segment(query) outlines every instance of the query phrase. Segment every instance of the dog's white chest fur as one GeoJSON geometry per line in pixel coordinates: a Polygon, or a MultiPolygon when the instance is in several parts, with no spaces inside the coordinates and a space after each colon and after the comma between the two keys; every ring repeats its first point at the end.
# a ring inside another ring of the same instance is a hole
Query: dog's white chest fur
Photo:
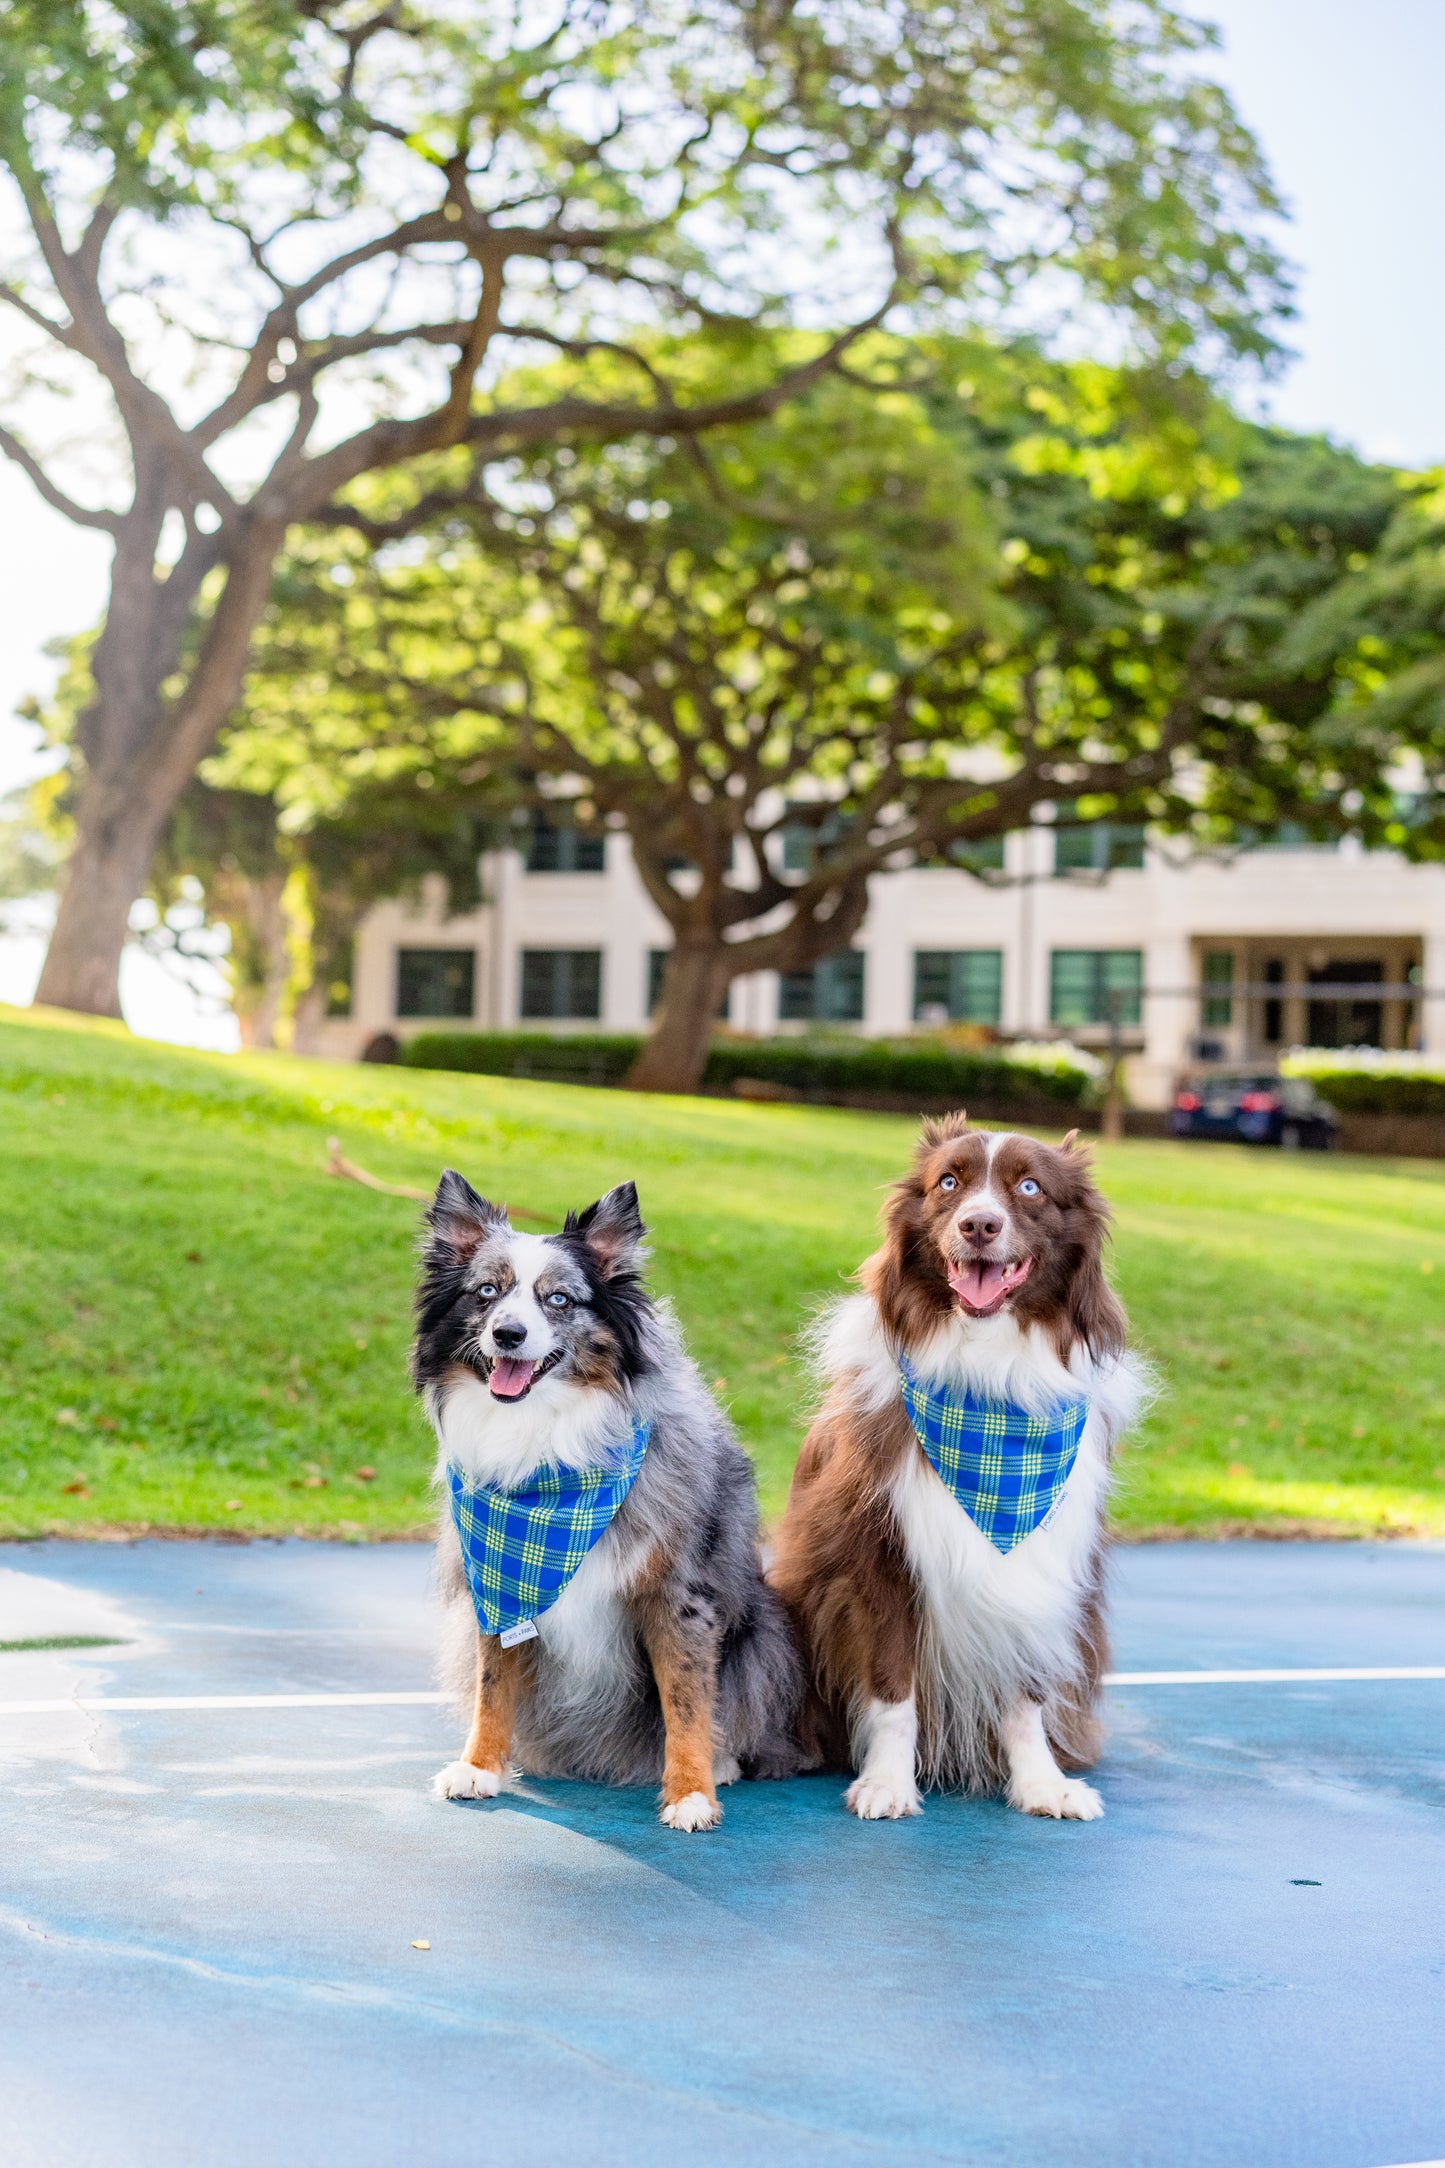
{"type": "Polygon", "coordinates": [[[920,1448],[906,1457],[892,1488],[891,1502],[927,1620],[924,1634],[936,1647],[957,1650],[958,1659],[994,1677],[1026,1670],[1056,1680],[1072,1668],[1074,1624],[1091,1572],[1107,1485],[1107,1452],[1101,1419],[1090,1413],[1067,1484],[1048,1520],[1007,1553],[995,1548],[940,1479],[920,1448]]]}
{"type": "Polygon", "coordinates": [[[621,1599],[635,1572],[635,1561],[609,1530],[590,1551],[559,1598],[537,1621],[539,1636],[549,1661],[583,1692],[633,1665],[633,1633],[621,1599]]]}

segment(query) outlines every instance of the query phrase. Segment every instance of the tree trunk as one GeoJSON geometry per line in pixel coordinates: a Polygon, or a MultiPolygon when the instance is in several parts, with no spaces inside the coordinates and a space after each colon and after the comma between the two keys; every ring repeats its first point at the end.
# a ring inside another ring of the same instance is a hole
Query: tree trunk
{"type": "Polygon", "coordinates": [[[167,809],[150,803],[150,777],[136,774],[117,786],[89,777],[83,787],[77,814],[76,843],[69,861],[56,919],[35,998],[38,1003],[119,1019],[119,964],[128,933],[131,906],[142,891],[167,809]]]}
{"type": "Polygon", "coordinates": [[[328,984],[323,980],[316,980],[298,996],[294,1011],[292,1051],[299,1055],[315,1055],[319,1047],[321,1030],[327,1013],[328,997],[328,984]]]}
{"type": "Polygon", "coordinates": [[[639,1052],[626,1080],[628,1088],[661,1092],[686,1093],[696,1091],[702,1082],[712,1029],[733,974],[727,944],[719,941],[702,944],[679,944],[669,953],[655,1028],[639,1052]]]}
{"type": "Polygon", "coordinates": [[[120,1016],[118,974],[132,904],[142,891],[165,823],[241,694],[253,633],[268,599],[274,562],[285,533],[284,523],[251,519],[231,559],[185,692],[169,707],[161,690],[176,668],[190,608],[204,567],[187,576],[184,560],[160,581],[138,543],[118,550],[106,623],[93,657],[96,697],[80,719],[76,737],[89,765],[77,812],[77,839],[36,999],[44,1003],[92,1014],[120,1016]]]}
{"type": "Polygon", "coordinates": [[[292,967],[288,923],[283,901],[288,872],[282,871],[263,877],[239,876],[231,927],[232,999],[244,1047],[272,1050],[292,967]]]}

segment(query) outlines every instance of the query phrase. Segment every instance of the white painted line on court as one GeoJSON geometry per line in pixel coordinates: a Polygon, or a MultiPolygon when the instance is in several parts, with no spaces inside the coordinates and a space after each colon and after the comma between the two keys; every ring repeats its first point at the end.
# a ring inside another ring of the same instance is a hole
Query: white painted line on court
{"type": "Polygon", "coordinates": [[[153,1711],[264,1708],[300,1708],[437,1705],[448,1698],[439,1692],[362,1692],[352,1693],[196,1695],[152,1696],[76,1696],[68,1698],[0,1701],[0,1715],[17,1715],[101,1711],[153,1711]]]}
{"type": "MultiPolygon", "coordinates": [[[[434,1706],[443,1705],[449,1697],[437,1691],[294,1693],[138,1696],[78,1696],[48,1699],[0,1700],[0,1716],[101,1712],[154,1712],[196,1710],[434,1706]]],[[[1292,1683],[1365,1682],[1404,1680],[1445,1680],[1445,1666],[1304,1668],[1298,1669],[1210,1670],[1107,1673],[1105,1684],[1118,1687],[1292,1683]]]]}
{"type": "Polygon", "coordinates": [[[1373,1681],[1445,1679],[1445,1666],[1342,1667],[1301,1669],[1196,1670],[1108,1673],[1104,1683],[1114,1686],[1196,1685],[1373,1681]]]}

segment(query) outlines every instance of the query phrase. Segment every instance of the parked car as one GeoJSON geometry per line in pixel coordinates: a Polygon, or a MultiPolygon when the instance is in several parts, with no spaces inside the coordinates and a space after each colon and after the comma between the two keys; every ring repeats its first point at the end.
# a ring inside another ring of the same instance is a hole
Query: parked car
{"type": "Polygon", "coordinates": [[[1175,1097],[1170,1123],[1174,1136],[1227,1140],[1292,1149],[1329,1150],[1335,1143],[1339,1118],[1308,1079],[1253,1069],[1203,1072],[1183,1081],[1175,1097]]]}

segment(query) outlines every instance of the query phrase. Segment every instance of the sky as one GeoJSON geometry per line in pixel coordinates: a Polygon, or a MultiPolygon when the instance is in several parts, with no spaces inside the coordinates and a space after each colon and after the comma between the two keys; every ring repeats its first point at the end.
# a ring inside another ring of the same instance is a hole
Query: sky
{"type": "MultiPolygon", "coordinates": [[[[1298,270],[1299,316],[1289,336],[1297,355],[1279,381],[1246,401],[1286,427],[1327,432],[1374,458],[1413,467],[1445,462],[1445,7],[1445,0],[1203,0],[1186,10],[1218,25],[1225,43],[1208,62],[1260,142],[1292,215],[1279,240],[1298,270]]],[[[36,771],[36,734],[11,716],[15,701],[54,682],[44,645],[94,622],[103,604],[108,551],[104,536],[73,528],[43,505],[17,471],[0,461],[0,795],[36,771]]],[[[129,958],[125,1004],[133,1025],[156,1034],[226,1044],[229,1022],[202,1016],[142,958],[129,958]]],[[[38,966],[39,936],[0,941],[0,999],[26,999],[38,966]]]]}

